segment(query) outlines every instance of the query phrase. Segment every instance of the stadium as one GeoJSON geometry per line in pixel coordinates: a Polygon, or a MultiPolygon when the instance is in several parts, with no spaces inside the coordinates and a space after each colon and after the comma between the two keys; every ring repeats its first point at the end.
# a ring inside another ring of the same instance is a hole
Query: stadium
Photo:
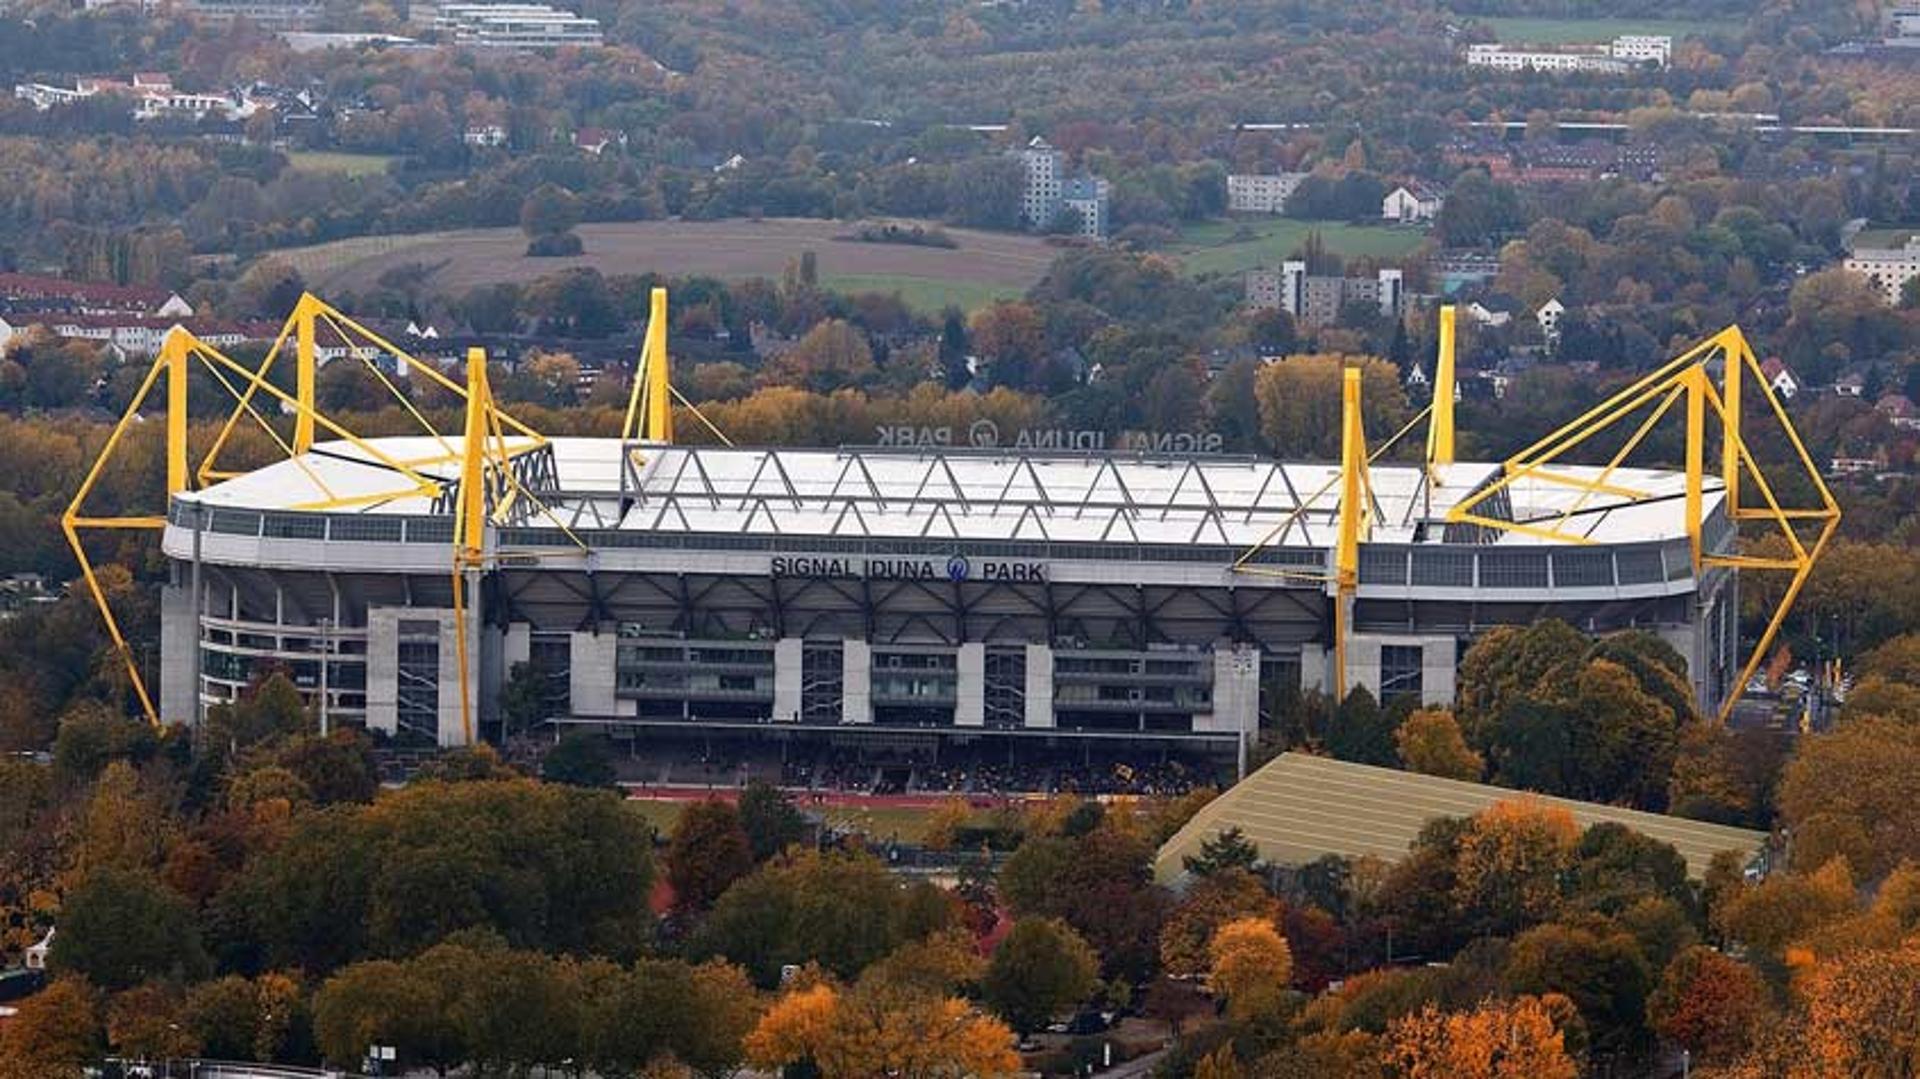
{"type": "MultiPolygon", "coordinates": [[[[1026,748],[1147,747],[1233,758],[1290,691],[1365,689],[1449,705],[1461,653],[1487,628],[1557,617],[1587,632],[1650,629],[1685,656],[1702,711],[1724,711],[1742,686],[1737,581],[1743,568],[1792,570],[1796,589],[1836,518],[1779,508],[1739,438],[1740,370],[1752,361],[1736,329],[1708,341],[1512,460],[1454,461],[1451,393],[1435,393],[1424,458],[1389,463],[1361,428],[1358,372],[1345,378],[1341,461],[1312,463],[1142,448],[1103,449],[949,444],[789,449],[675,442],[663,328],[650,338],[621,436],[545,439],[494,406],[480,357],[463,385],[465,431],[361,439],[311,406],[312,332],[296,315],[288,332],[305,367],[292,394],[178,332],[147,382],[150,389],[198,361],[250,381],[233,423],[268,394],[296,418],[286,458],[239,474],[218,471],[212,452],[190,477],[180,441],[161,527],[166,560],[157,720],[195,722],[269,668],[287,670],[328,724],[357,724],[418,745],[463,745],[500,722],[510,679],[534,677],[548,723],[633,738],[698,734],[844,745],[977,746],[1015,758],[1026,748]],[[1767,563],[1737,551],[1738,523],[1756,516],[1823,527],[1790,561],[1767,563]],[[1689,469],[1633,468],[1625,458],[1664,415],[1686,417],[1689,469]],[[1584,438],[1637,424],[1608,460],[1564,464],[1584,438]]],[[[1451,386],[1450,311],[1443,311],[1438,385],[1451,386]]],[[[69,532],[110,523],[83,514],[84,488],[69,516],[69,532]]],[[[307,299],[343,335],[358,325],[307,299]]]]}

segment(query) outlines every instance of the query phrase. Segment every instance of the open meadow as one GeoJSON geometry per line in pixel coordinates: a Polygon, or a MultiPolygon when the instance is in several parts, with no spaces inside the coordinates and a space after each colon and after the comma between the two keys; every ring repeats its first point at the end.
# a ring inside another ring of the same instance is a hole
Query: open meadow
{"type": "Polygon", "coordinates": [[[946,228],[957,248],[855,242],[844,238],[852,228],[847,222],[809,219],[717,220],[713,221],[656,221],[585,224],[576,229],[586,248],[582,256],[533,259],[525,255],[527,239],[519,229],[496,228],[357,238],[278,252],[320,293],[363,289],[391,269],[412,264],[429,266],[428,285],[454,295],[480,284],[527,281],[572,267],[591,267],[605,274],[707,275],[732,280],[756,277],[778,278],[791,262],[810,250],[815,255],[822,285],[849,291],[898,291],[917,308],[933,313],[950,303],[969,308],[1026,291],[1040,278],[1059,250],[1037,237],[946,228]]]}

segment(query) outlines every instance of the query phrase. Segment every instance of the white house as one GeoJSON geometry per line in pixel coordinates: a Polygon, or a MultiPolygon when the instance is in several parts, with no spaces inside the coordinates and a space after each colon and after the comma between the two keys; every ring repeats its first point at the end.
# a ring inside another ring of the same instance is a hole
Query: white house
{"type": "Polygon", "coordinates": [[[1551,298],[1534,313],[1541,330],[1543,337],[1550,342],[1558,340],[1560,329],[1560,321],[1566,309],[1557,298],[1551,298]]]}
{"type": "Polygon", "coordinates": [[[49,953],[53,944],[56,932],[55,928],[49,928],[42,939],[24,950],[24,965],[28,970],[46,970],[49,953]]]}
{"type": "Polygon", "coordinates": [[[1495,310],[1476,300],[1468,303],[1461,310],[1469,319],[1478,324],[1496,328],[1508,325],[1512,319],[1512,312],[1504,310],[1495,310]]]}
{"type": "Polygon", "coordinates": [[[1437,191],[1415,180],[1394,188],[1383,200],[1382,217],[1387,220],[1408,224],[1430,221],[1438,215],[1445,198],[1437,191]]]}
{"type": "Polygon", "coordinates": [[[1779,358],[1769,358],[1761,364],[1761,371],[1767,382],[1769,388],[1780,400],[1790,400],[1800,392],[1802,385],[1796,375],[1779,358]]]}

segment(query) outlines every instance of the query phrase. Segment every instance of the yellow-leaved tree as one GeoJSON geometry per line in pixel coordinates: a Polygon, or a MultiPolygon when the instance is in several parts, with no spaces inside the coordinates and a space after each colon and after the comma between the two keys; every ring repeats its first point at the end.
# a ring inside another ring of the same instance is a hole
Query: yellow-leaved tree
{"type": "Polygon", "coordinates": [[[1210,967],[1207,980],[1215,993],[1225,999],[1229,1016],[1241,1022],[1276,1016],[1282,1007],[1292,974],[1291,948],[1270,919],[1246,916],[1226,923],[1215,932],[1209,945],[1210,967]]]}

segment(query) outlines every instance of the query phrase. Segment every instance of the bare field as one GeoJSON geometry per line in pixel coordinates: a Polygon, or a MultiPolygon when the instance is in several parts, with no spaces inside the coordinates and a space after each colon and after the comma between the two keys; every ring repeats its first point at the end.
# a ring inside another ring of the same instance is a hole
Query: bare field
{"type": "Polygon", "coordinates": [[[455,293],[482,284],[525,281],[572,267],[591,267],[607,275],[657,272],[676,276],[698,274],[725,278],[778,277],[791,261],[807,251],[815,252],[820,278],[830,286],[837,277],[884,289],[887,277],[916,282],[953,282],[961,296],[1022,292],[1038,280],[1058,252],[1036,237],[956,229],[945,230],[960,246],[952,249],[836,240],[852,228],[847,222],[804,219],[661,221],[586,224],[576,229],[586,248],[582,256],[563,258],[526,258],[526,237],[517,229],[485,229],[357,238],[275,253],[295,266],[318,293],[367,288],[386,270],[414,263],[434,267],[428,279],[434,288],[455,293]]]}

